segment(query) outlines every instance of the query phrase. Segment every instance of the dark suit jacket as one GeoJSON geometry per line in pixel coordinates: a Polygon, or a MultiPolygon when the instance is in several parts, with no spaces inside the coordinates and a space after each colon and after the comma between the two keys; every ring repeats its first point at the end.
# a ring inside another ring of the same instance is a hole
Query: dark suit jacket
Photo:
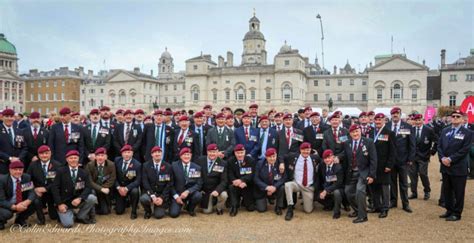
{"type": "Polygon", "coordinates": [[[376,138],[376,129],[373,129],[369,135],[369,138],[373,140],[376,148],[377,156],[377,173],[376,171],[377,178],[374,183],[381,184],[389,184],[391,181],[391,172],[386,173],[384,168],[393,168],[397,156],[396,151],[396,142],[395,133],[390,130],[387,126],[384,126],[381,132],[376,138]]]}
{"type": "Polygon", "coordinates": [[[113,162],[109,160],[106,160],[104,164],[104,170],[103,174],[104,174],[102,178],[99,178],[98,164],[95,162],[88,163],[86,167],[86,171],[88,172],[91,186],[94,190],[99,191],[103,188],[112,188],[115,183],[116,179],[116,170],[115,166],[113,162]]]}
{"type": "MultiPolygon", "coordinates": [[[[356,153],[355,160],[359,173],[360,177],[364,179],[368,177],[376,179],[377,161],[377,154],[375,146],[372,140],[367,138],[361,137],[358,146],[356,153]]],[[[351,178],[353,157],[352,152],[353,141],[350,138],[344,145],[343,162],[344,160],[346,171],[346,178],[351,178]]],[[[346,180],[346,184],[350,182],[350,180],[346,180]]]]}
{"type": "Polygon", "coordinates": [[[173,162],[172,166],[173,176],[173,184],[171,190],[171,196],[178,195],[178,196],[183,192],[187,190],[190,194],[196,192],[200,192],[203,183],[201,171],[201,167],[193,162],[189,162],[189,175],[187,179],[185,177],[184,168],[180,159],[177,161],[173,162]]]}
{"type": "Polygon", "coordinates": [[[208,132],[212,127],[210,125],[204,124],[201,127],[203,134],[201,135],[203,141],[201,145],[201,138],[200,140],[199,135],[196,131],[196,127],[195,125],[191,125],[190,128],[190,130],[195,131],[196,135],[197,135],[198,139],[197,141],[199,142],[198,147],[201,148],[197,150],[199,150],[199,154],[196,155],[196,159],[197,158],[202,155],[207,155],[207,148],[206,146],[207,142],[206,140],[208,132]]]}
{"type": "Polygon", "coordinates": [[[278,157],[280,158],[280,162],[281,160],[286,155],[290,153],[298,153],[299,151],[299,147],[304,140],[303,132],[299,129],[295,128],[293,128],[293,132],[295,135],[290,141],[291,145],[289,146],[286,141],[286,137],[287,129],[288,128],[284,127],[283,128],[278,134],[278,157]]]}
{"type": "Polygon", "coordinates": [[[58,162],[54,160],[50,160],[48,168],[48,174],[46,177],[44,174],[42,166],[42,163],[39,159],[38,161],[31,163],[26,173],[30,175],[35,187],[45,187],[47,191],[47,192],[51,193],[51,188],[53,184],[55,177],[56,177],[58,168],[62,167],[62,165],[58,162]]]}
{"type": "Polygon", "coordinates": [[[17,157],[24,162],[27,155],[26,141],[22,134],[21,130],[12,127],[15,135],[15,141],[13,145],[12,143],[7,130],[5,126],[1,125],[0,130],[0,174],[5,174],[9,173],[8,166],[10,162],[8,157],[17,157]]]}
{"type": "Polygon", "coordinates": [[[236,144],[235,142],[235,138],[234,134],[232,130],[225,126],[223,128],[222,137],[221,141],[219,141],[218,134],[218,127],[216,126],[217,127],[213,127],[207,132],[206,141],[206,146],[210,144],[217,144],[219,151],[220,151],[224,152],[225,156],[225,158],[230,158],[233,154],[233,150],[236,144]]]}
{"type": "MultiPolygon", "coordinates": [[[[163,159],[164,161],[171,162],[173,159],[173,147],[174,131],[171,127],[167,126],[163,123],[161,125],[161,147],[163,152],[164,150],[163,159]]],[[[156,139],[155,135],[156,131],[156,126],[158,126],[154,123],[152,124],[146,124],[144,130],[142,144],[145,149],[145,157],[146,161],[152,160],[151,151],[152,148],[157,145],[156,143],[156,139]]]]}
{"type": "Polygon", "coordinates": [[[92,135],[93,125],[89,124],[87,126],[83,127],[83,131],[86,149],[85,152],[85,157],[87,157],[89,153],[94,153],[97,148],[102,147],[106,148],[108,152],[109,151],[111,147],[112,139],[112,134],[111,130],[105,127],[101,127],[99,122],[97,125],[97,132],[95,145],[93,144],[92,135]]]}
{"type": "Polygon", "coordinates": [[[52,159],[59,161],[63,165],[67,164],[65,157],[67,152],[73,150],[77,150],[80,154],[80,163],[84,162],[84,153],[85,149],[84,142],[84,138],[81,126],[71,123],[69,128],[68,126],[69,134],[69,141],[66,140],[63,127],[63,123],[57,123],[51,127],[48,140],[48,144],[51,149],[52,153],[52,159]]]}
{"type": "Polygon", "coordinates": [[[173,183],[173,179],[172,166],[168,163],[162,160],[158,174],[155,169],[153,159],[143,164],[143,171],[142,180],[143,184],[144,192],[149,195],[154,195],[163,199],[163,205],[169,205],[170,199],[171,188],[173,183]]]}
{"type": "Polygon", "coordinates": [[[120,186],[121,187],[127,187],[128,191],[130,191],[135,188],[139,187],[142,181],[141,180],[141,175],[142,171],[141,164],[140,162],[133,158],[132,159],[127,168],[125,172],[122,171],[123,167],[123,163],[124,161],[122,157],[117,157],[114,162],[116,170],[116,178],[114,187],[116,188],[120,186]]]}
{"type": "Polygon", "coordinates": [[[325,190],[329,193],[333,192],[337,189],[344,189],[344,171],[341,164],[335,164],[334,162],[331,168],[327,173],[327,167],[325,163],[319,163],[318,166],[316,184],[316,192],[321,192],[325,190]]]}
{"type": "MultiPolygon", "coordinates": [[[[397,160],[395,161],[397,165],[405,165],[409,161],[415,161],[416,149],[415,136],[413,131],[412,126],[405,122],[400,121],[398,134],[396,136],[397,160]]],[[[392,130],[392,121],[386,124],[388,129],[392,130]]]]}
{"type": "Polygon", "coordinates": [[[312,149],[317,151],[319,155],[322,155],[323,151],[322,146],[324,139],[324,132],[328,127],[328,126],[324,124],[320,124],[319,123],[318,128],[316,132],[313,125],[312,125],[308,127],[304,128],[303,132],[304,136],[304,142],[309,142],[311,145],[312,149]]]}
{"type": "Polygon", "coordinates": [[[91,188],[88,174],[84,169],[78,168],[76,179],[76,185],[74,185],[71,176],[71,172],[69,166],[64,166],[57,169],[57,174],[54,180],[53,186],[51,188],[52,193],[55,204],[57,206],[61,204],[66,204],[68,207],[72,207],[71,202],[75,199],[80,197],[83,201],[87,199],[88,195],[91,194],[91,188]]]}
{"type": "MultiPolygon", "coordinates": [[[[31,127],[26,127],[26,128],[22,130],[22,135],[24,136],[26,144],[27,154],[24,163],[29,165],[31,160],[34,156],[37,156],[37,152],[38,148],[42,145],[46,145],[48,144],[49,132],[44,127],[40,127],[37,131],[37,137],[35,141],[33,134],[31,130],[31,127]]],[[[26,168],[30,167],[25,165],[25,169],[26,168]]]]}
{"type": "Polygon", "coordinates": [[[349,137],[349,132],[347,129],[343,128],[339,128],[338,133],[338,141],[335,140],[333,134],[333,128],[329,126],[323,134],[323,138],[322,151],[326,150],[327,149],[331,149],[335,155],[337,155],[341,161],[342,156],[340,156],[344,151],[344,140],[348,140],[350,136],[349,137]]]}
{"type": "MultiPolygon", "coordinates": [[[[0,175],[0,207],[11,211],[11,207],[13,204],[9,201],[13,196],[13,190],[16,190],[16,188],[13,188],[13,181],[10,174],[0,175]]],[[[30,175],[26,174],[22,174],[20,181],[22,186],[22,200],[29,200],[33,201],[35,198],[35,194],[33,188],[33,184],[30,175]]]]}
{"type": "MultiPolygon", "coordinates": [[[[268,148],[276,148],[274,149],[278,150],[278,135],[275,129],[269,128],[267,128],[267,144],[266,148],[263,148],[263,140],[259,141],[258,150],[258,156],[261,156],[263,151],[263,155],[268,148]]],[[[260,133],[263,129],[262,128],[258,128],[259,140],[260,138],[260,133]]]]}
{"type": "MultiPolygon", "coordinates": [[[[291,153],[285,156],[284,155],[285,170],[287,174],[287,181],[293,181],[294,179],[294,175],[297,161],[300,155],[299,153],[291,153]]],[[[313,183],[315,183],[311,186],[315,186],[317,178],[317,166],[320,162],[321,164],[321,159],[318,155],[314,154],[309,156],[311,158],[313,165],[313,183]]]]}
{"type": "Polygon", "coordinates": [[[199,145],[199,140],[198,136],[195,131],[189,128],[183,142],[182,142],[180,146],[178,142],[179,141],[180,131],[182,129],[176,129],[174,133],[173,146],[173,161],[175,161],[179,160],[179,153],[182,148],[186,147],[190,148],[193,156],[192,158],[195,159],[200,154],[199,145]]]}
{"type": "Polygon", "coordinates": [[[246,186],[252,186],[253,182],[253,178],[255,173],[255,165],[256,167],[255,160],[251,157],[246,155],[243,162],[240,167],[239,164],[236,158],[232,157],[228,162],[228,178],[230,185],[235,179],[240,179],[248,185],[246,186]]]}
{"type": "Polygon", "coordinates": [[[307,124],[309,124],[310,127],[312,125],[311,120],[310,118],[305,118],[304,120],[300,120],[296,123],[294,124],[296,124],[295,128],[297,128],[301,130],[303,130],[307,127],[304,126],[307,124]]]}
{"type": "Polygon", "coordinates": [[[208,168],[208,156],[202,156],[196,161],[201,168],[201,173],[203,181],[202,190],[206,193],[210,193],[215,190],[220,194],[221,193],[226,190],[228,183],[228,175],[227,162],[218,158],[215,161],[209,173],[208,168]]]}
{"type": "Polygon", "coordinates": [[[236,128],[234,132],[236,144],[243,144],[245,148],[246,152],[246,154],[250,154],[254,159],[258,156],[259,142],[259,134],[258,129],[250,126],[249,128],[248,141],[246,139],[245,133],[244,126],[243,126],[236,128]]]}
{"type": "Polygon", "coordinates": [[[450,167],[447,167],[441,163],[440,172],[443,173],[454,176],[466,176],[468,172],[468,168],[469,158],[468,154],[473,141],[473,133],[464,127],[461,126],[456,134],[451,138],[451,127],[447,127],[443,129],[439,138],[437,150],[440,162],[443,157],[447,157],[451,159],[451,163],[450,167]]]}
{"type": "Polygon", "coordinates": [[[142,139],[142,134],[141,129],[138,125],[134,124],[130,124],[130,132],[128,137],[128,141],[125,141],[124,132],[126,128],[126,124],[122,124],[118,124],[115,128],[113,136],[113,143],[115,151],[120,151],[122,147],[126,144],[132,145],[134,154],[133,157],[139,161],[140,159],[140,154],[142,139]]]}
{"type": "Polygon", "coordinates": [[[435,133],[433,129],[425,125],[424,124],[421,128],[421,135],[417,140],[416,135],[416,127],[413,128],[416,144],[416,157],[415,155],[416,160],[417,160],[429,161],[431,155],[433,155],[436,153],[438,137],[435,133]]]}
{"type": "Polygon", "coordinates": [[[269,172],[269,165],[266,159],[258,162],[256,166],[254,178],[255,188],[254,194],[256,199],[258,199],[266,197],[266,190],[265,190],[267,186],[274,186],[278,189],[279,187],[284,186],[288,175],[284,172],[280,174],[278,161],[274,164],[271,175],[269,172]]]}

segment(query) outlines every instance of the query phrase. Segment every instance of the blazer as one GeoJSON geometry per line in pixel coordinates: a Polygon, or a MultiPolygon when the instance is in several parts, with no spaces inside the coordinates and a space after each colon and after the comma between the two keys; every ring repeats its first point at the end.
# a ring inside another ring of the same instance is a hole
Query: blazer
{"type": "Polygon", "coordinates": [[[333,193],[335,190],[344,188],[344,171],[341,164],[332,163],[333,164],[328,172],[326,163],[319,163],[318,166],[316,184],[316,192],[320,192],[325,190],[329,193],[333,193]]]}
{"type": "Polygon", "coordinates": [[[7,130],[4,125],[0,125],[0,174],[5,174],[9,173],[8,165],[10,164],[9,157],[17,157],[24,162],[27,155],[26,141],[20,129],[12,128],[15,136],[14,138],[14,142],[12,143],[7,130]]]}
{"type": "MultiPolygon", "coordinates": [[[[400,121],[398,131],[396,134],[396,144],[397,152],[396,161],[395,161],[397,165],[405,165],[409,161],[414,161],[415,159],[416,149],[415,136],[413,131],[412,126],[405,122],[400,121]]],[[[388,129],[392,130],[392,121],[386,124],[388,129]]]]}
{"type": "Polygon", "coordinates": [[[245,133],[244,126],[240,126],[242,127],[235,128],[234,135],[236,144],[243,144],[245,148],[246,152],[246,154],[250,154],[253,158],[257,158],[258,154],[259,144],[259,134],[258,129],[250,126],[249,127],[248,142],[245,135],[245,133]]]}
{"type": "Polygon", "coordinates": [[[195,132],[198,138],[198,142],[199,152],[197,155],[197,157],[201,156],[202,155],[207,155],[207,146],[206,148],[207,140],[206,142],[208,131],[213,127],[207,124],[204,124],[201,126],[202,130],[202,142],[201,144],[201,139],[199,134],[198,134],[196,130],[196,126],[194,124],[192,125],[191,125],[189,129],[195,132]]]}
{"type": "Polygon", "coordinates": [[[151,149],[155,146],[161,146],[163,153],[163,160],[169,162],[173,160],[173,147],[174,131],[171,127],[167,126],[163,123],[161,125],[161,144],[157,144],[157,139],[156,134],[157,126],[154,122],[153,124],[146,124],[144,130],[143,134],[142,147],[145,147],[145,160],[148,161],[152,160],[151,149]]]}
{"type": "Polygon", "coordinates": [[[447,127],[443,129],[438,140],[438,145],[437,149],[438,155],[440,162],[443,157],[449,157],[451,161],[450,167],[447,167],[441,163],[440,172],[443,173],[454,176],[466,176],[468,172],[468,168],[469,158],[468,154],[473,141],[473,133],[467,129],[465,127],[461,126],[455,135],[451,135],[451,127],[447,127]]]}
{"type": "Polygon", "coordinates": [[[429,161],[431,155],[434,155],[436,152],[438,137],[432,128],[429,127],[425,125],[424,124],[421,128],[421,135],[418,139],[416,136],[417,136],[416,131],[417,131],[416,127],[413,127],[414,137],[415,135],[416,147],[416,153],[415,157],[417,161],[418,160],[429,161]]]}
{"type": "Polygon", "coordinates": [[[99,191],[103,188],[112,188],[115,183],[116,177],[116,169],[114,164],[115,163],[109,160],[104,161],[103,178],[99,177],[98,165],[97,162],[92,162],[87,164],[86,169],[89,175],[90,183],[91,186],[94,190],[99,191]]]}
{"type": "MultiPolygon", "coordinates": [[[[13,181],[10,174],[0,175],[0,207],[11,211],[11,206],[13,205],[10,201],[13,196],[13,190],[17,190],[13,188],[13,181]]],[[[30,175],[26,174],[22,174],[20,181],[22,189],[22,201],[29,200],[33,202],[35,198],[34,187],[30,175]]]]}
{"type": "Polygon", "coordinates": [[[255,189],[254,194],[256,199],[265,198],[266,196],[266,187],[271,185],[279,188],[285,184],[287,178],[287,174],[284,171],[280,174],[278,161],[274,164],[270,174],[269,168],[269,164],[266,159],[258,162],[256,166],[254,178],[255,189]]]}
{"type": "Polygon", "coordinates": [[[230,185],[234,180],[239,179],[246,183],[250,187],[253,183],[253,179],[255,172],[255,160],[251,157],[246,155],[243,161],[239,166],[239,164],[238,160],[234,157],[231,158],[228,162],[228,178],[230,185]]]}
{"type": "Polygon", "coordinates": [[[133,156],[136,160],[140,161],[140,152],[142,144],[142,132],[140,126],[132,123],[130,123],[130,130],[128,138],[128,141],[125,141],[124,132],[126,128],[126,123],[121,123],[123,124],[117,124],[114,130],[113,135],[113,144],[115,151],[120,151],[122,147],[126,144],[132,145],[134,154],[133,156]]]}
{"type": "Polygon", "coordinates": [[[193,162],[189,162],[189,173],[188,178],[185,178],[184,168],[182,164],[181,160],[175,161],[172,165],[173,179],[173,183],[171,189],[171,196],[178,195],[178,196],[183,192],[187,190],[191,194],[195,192],[200,192],[203,182],[201,172],[201,167],[193,162]]]}
{"type": "MultiPolygon", "coordinates": [[[[354,159],[361,178],[365,179],[369,177],[376,179],[377,162],[377,154],[375,146],[372,140],[364,137],[361,137],[357,148],[355,158],[353,158],[353,154],[352,150],[353,142],[351,138],[346,142],[344,144],[343,163],[345,164],[346,174],[346,178],[351,178],[352,168],[352,163],[354,159]]],[[[350,179],[346,179],[346,183],[350,183],[350,179]]]]}
{"type": "Polygon", "coordinates": [[[340,127],[339,128],[337,136],[337,142],[334,138],[333,133],[333,129],[330,125],[323,134],[323,138],[322,151],[327,150],[325,149],[330,149],[333,151],[334,155],[337,155],[341,161],[342,156],[339,155],[344,152],[344,144],[349,138],[349,132],[347,129],[340,127]]]}
{"type": "Polygon", "coordinates": [[[175,130],[174,134],[173,145],[173,161],[175,161],[179,160],[179,153],[182,148],[186,147],[190,148],[193,156],[192,157],[194,160],[200,153],[199,144],[199,140],[198,136],[196,132],[190,128],[189,128],[185,137],[181,144],[177,143],[179,142],[180,131],[181,129],[180,128],[175,130]]]}
{"type": "Polygon", "coordinates": [[[63,165],[67,164],[65,156],[68,151],[75,150],[79,151],[80,157],[80,165],[84,160],[84,153],[85,149],[84,142],[84,138],[81,126],[71,123],[69,128],[68,126],[69,136],[68,142],[66,139],[64,131],[63,123],[57,123],[51,127],[48,140],[48,144],[51,149],[52,153],[52,158],[57,161],[58,161],[63,165]]]}
{"type": "Polygon", "coordinates": [[[57,174],[57,170],[63,166],[59,162],[51,159],[47,170],[47,174],[45,176],[42,166],[42,162],[39,160],[32,163],[30,165],[28,168],[26,173],[30,175],[35,187],[45,187],[47,191],[47,192],[51,193],[51,187],[53,186],[54,180],[57,174]]]}
{"type": "MultiPolygon", "coordinates": [[[[295,176],[294,177],[295,172],[296,164],[300,155],[300,153],[291,153],[287,155],[285,155],[283,160],[285,164],[285,169],[287,176],[287,181],[293,181],[295,176]]],[[[317,178],[317,166],[320,162],[321,164],[321,159],[319,155],[313,154],[309,156],[311,159],[313,166],[313,186],[315,186],[317,178]]]]}
{"type": "Polygon", "coordinates": [[[390,130],[387,126],[384,126],[377,136],[377,131],[374,127],[369,134],[369,138],[373,140],[376,149],[377,157],[377,164],[376,175],[377,179],[373,183],[380,184],[387,184],[391,183],[391,172],[386,173],[384,168],[388,168],[392,169],[395,163],[397,155],[396,142],[395,133],[390,130]]]}
{"type": "Polygon", "coordinates": [[[278,157],[281,158],[290,153],[298,153],[300,144],[303,143],[304,139],[303,133],[300,129],[294,128],[293,127],[293,132],[294,136],[290,138],[290,145],[288,144],[286,140],[287,129],[284,125],[283,128],[278,134],[278,157]]]}
{"type": "Polygon", "coordinates": [[[127,187],[128,191],[130,191],[135,188],[139,187],[141,183],[141,173],[142,171],[141,164],[137,159],[132,158],[130,163],[125,171],[122,170],[124,161],[122,157],[117,157],[114,162],[115,166],[116,174],[116,178],[114,186],[115,188],[120,187],[127,187]]]}
{"type": "Polygon", "coordinates": [[[164,205],[169,205],[170,199],[171,188],[173,183],[173,178],[172,165],[162,160],[158,173],[155,169],[153,159],[143,164],[142,181],[144,192],[150,196],[154,195],[157,197],[162,197],[164,205]]]}
{"type": "Polygon", "coordinates": [[[37,137],[35,140],[33,134],[31,127],[26,127],[26,128],[22,130],[22,134],[25,140],[25,142],[27,153],[24,162],[29,165],[24,168],[28,168],[31,160],[33,157],[38,155],[37,151],[40,146],[43,145],[48,145],[49,131],[44,128],[45,127],[40,127],[37,131],[37,137]]]}
{"type": "Polygon", "coordinates": [[[206,147],[210,144],[217,144],[219,151],[223,152],[225,156],[225,158],[229,158],[234,155],[233,154],[233,150],[236,144],[234,133],[232,130],[225,126],[222,128],[223,130],[221,139],[219,139],[218,134],[218,127],[216,126],[217,127],[213,127],[207,132],[206,141],[206,147]]]}
{"type": "Polygon", "coordinates": [[[205,193],[210,193],[215,190],[220,194],[227,189],[228,181],[228,175],[227,162],[217,157],[209,172],[208,156],[202,156],[198,158],[197,163],[201,168],[201,173],[203,182],[202,189],[205,193]]]}
{"type": "Polygon", "coordinates": [[[52,193],[55,204],[57,206],[61,204],[65,204],[69,207],[73,207],[71,203],[74,199],[79,198],[83,201],[87,199],[88,195],[92,193],[91,189],[89,177],[86,171],[82,168],[78,168],[76,179],[76,183],[74,184],[71,177],[71,172],[69,166],[64,166],[57,169],[57,174],[54,180],[53,185],[51,188],[52,193]]]}
{"type": "Polygon", "coordinates": [[[103,147],[108,151],[110,150],[112,141],[112,133],[110,129],[105,127],[100,126],[100,122],[97,125],[96,135],[96,139],[95,144],[93,143],[92,136],[93,125],[89,124],[84,127],[83,128],[84,139],[86,148],[85,152],[85,157],[87,157],[89,153],[94,153],[97,148],[102,147],[103,147]]]}
{"type": "Polygon", "coordinates": [[[303,132],[304,136],[303,140],[310,143],[313,150],[316,150],[319,155],[322,155],[323,151],[322,146],[324,140],[324,134],[323,134],[328,127],[327,125],[323,124],[319,124],[317,129],[316,132],[313,125],[312,125],[308,127],[304,128],[303,132]]]}
{"type": "MultiPolygon", "coordinates": [[[[267,141],[266,148],[263,148],[264,144],[263,145],[264,139],[263,141],[261,137],[260,139],[260,134],[263,129],[264,128],[258,128],[259,139],[258,150],[258,157],[265,153],[268,148],[276,148],[274,149],[278,150],[278,135],[276,129],[273,129],[269,127],[267,129],[267,141]]],[[[265,159],[263,158],[258,158],[261,159],[265,159]]]]}

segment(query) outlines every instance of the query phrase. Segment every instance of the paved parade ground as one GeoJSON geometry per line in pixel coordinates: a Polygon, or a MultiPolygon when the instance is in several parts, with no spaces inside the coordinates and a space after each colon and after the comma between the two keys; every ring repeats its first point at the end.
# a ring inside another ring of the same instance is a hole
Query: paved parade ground
{"type": "MultiPolygon", "coordinates": [[[[446,222],[437,217],[445,211],[437,205],[440,189],[440,183],[439,164],[436,157],[432,157],[429,170],[433,190],[429,201],[418,200],[410,200],[410,204],[414,212],[410,214],[406,213],[400,208],[390,210],[388,218],[379,219],[376,214],[369,214],[369,222],[361,224],[353,224],[345,211],[339,220],[332,220],[332,212],[322,211],[322,207],[318,204],[315,211],[310,214],[305,214],[298,208],[292,221],[288,222],[284,220],[284,215],[276,216],[272,210],[265,213],[239,211],[236,217],[230,217],[227,212],[223,215],[204,215],[200,213],[194,219],[185,213],[176,219],[166,218],[159,220],[152,219],[144,220],[142,208],[139,212],[139,219],[131,221],[129,213],[122,215],[97,216],[98,223],[94,225],[78,225],[66,232],[54,221],[48,220],[46,226],[34,226],[22,232],[17,228],[10,228],[11,221],[6,225],[7,229],[0,233],[3,242],[23,241],[29,239],[68,242],[74,241],[149,240],[153,238],[168,241],[303,241],[372,241],[425,241],[436,242],[447,241],[474,242],[474,180],[469,180],[466,189],[465,206],[461,221],[453,222],[446,222]]],[[[35,222],[35,216],[31,216],[30,223],[35,222]]],[[[421,184],[418,193],[422,195],[421,184]]]]}

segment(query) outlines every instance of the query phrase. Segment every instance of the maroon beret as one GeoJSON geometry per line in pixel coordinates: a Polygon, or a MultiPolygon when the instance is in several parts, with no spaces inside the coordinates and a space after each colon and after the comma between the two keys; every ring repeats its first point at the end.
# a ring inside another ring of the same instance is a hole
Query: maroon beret
{"type": "Polygon", "coordinates": [[[163,113],[163,111],[159,110],[155,110],[154,113],[155,117],[157,115],[162,115],[163,113]]]}
{"type": "Polygon", "coordinates": [[[35,111],[31,113],[29,117],[31,119],[39,119],[40,117],[40,113],[35,111]]]}
{"type": "Polygon", "coordinates": [[[184,115],[179,118],[179,122],[184,121],[189,121],[189,120],[188,116],[184,115]]]}
{"type": "Polygon", "coordinates": [[[123,114],[124,112],[124,110],[123,109],[119,109],[115,112],[116,116],[118,114],[123,114]]]}
{"type": "Polygon", "coordinates": [[[335,111],[334,114],[338,114],[336,115],[342,116],[342,112],[340,111],[335,111]]]}
{"type": "Polygon", "coordinates": [[[194,118],[202,118],[203,117],[203,113],[201,112],[197,112],[194,114],[194,118]]]}
{"type": "Polygon", "coordinates": [[[71,113],[71,112],[70,108],[66,107],[65,107],[63,108],[59,111],[60,116],[61,115],[66,115],[71,113]]]}
{"type": "Polygon", "coordinates": [[[218,150],[218,148],[217,144],[209,144],[207,147],[207,151],[216,150],[218,150]]]}
{"type": "Polygon", "coordinates": [[[4,111],[3,109],[2,115],[5,116],[14,116],[14,112],[15,113],[13,109],[5,109],[4,111]]]}
{"type": "Polygon", "coordinates": [[[307,142],[303,142],[300,146],[300,150],[305,149],[311,148],[311,144],[307,142]]]}
{"type": "Polygon", "coordinates": [[[355,130],[360,129],[360,125],[356,124],[354,124],[350,126],[349,131],[349,132],[353,132],[355,130]]]}
{"type": "Polygon", "coordinates": [[[312,112],[310,116],[311,117],[316,116],[320,116],[320,113],[316,112],[312,112]]]}
{"type": "Polygon", "coordinates": [[[99,110],[97,109],[92,109],[89,113],[90,115],[95,114],[99,114],[99,110]]]}
{"type": "Polygon", "coordinates": [[[244,112],[246,113],[243,113],[242,118],[249,117],[250,117],[250,114],[248,112],[244,112]]]}
{"type": "Polygon", "coordinates": [[[282,117],[283,115],[283,113],[279,112],[275,114],[274,117],[275,118],[282,117]]]}
{"type": "Polygon", "coordinates": [[[226,119],[233,119],[234,118],[232,114],[228,114],[230,115],[227,115],[226,119]]]}
{"type": "Polygon", "coordinates": [[[140,114],[144,114],[144,111],[142,109],[138,109],[135,111],[135,115],[140,114]]]}
{"type": "Polygon", "coordinates": [[[172,114],[175,116],[181,115],[180,111],[176,111],[172,114]]]}
{"type": "Polygon", "coordinates": [[[277,153],[276,149],[272,148],[268,148],[265,153],[265,156],[268,157],[275,155],[276,155],[276,151],[277,153]]]}
{"type": "Polygon", "coordinates": [[[453,114],[458,114],[462,116],[463,116],[466,114],[460,110],[455,110],[451,113],[451,117],[453,114]]]}
{"type": "Polygon", "coordinates": [[[367,116],[367,112],[362,112],[359,114],[359,118],[365,116],[367,116]]]}
{"type": "Polygon", "coordinates": [[[71,116],[78,116],[81,114],[78,112],[73,112],[72,111],[71,116]]]}
{"type": "Polygon", "coordinates": [[[418,119],[422,119],[423,117],[423,115],[421,114],[414,114],[413,119],[418,120],[418,119]]]}
{"type": "Polygon", "coordinates": [[[95,155],[102,154],[107,154],[107,152],[106,148],[102,147],[100,147],[95,150],[95,155]]]}
{"type": "Polygon", "coordinates": [[[260,118],[259,122],[264,121],[262,120],[267,120],[268,121],[269,120],[268,116],[264,115],[263,114],[260,118]]]}
{"type": "Polygon", "coordinates": [[[151,120],[153,118],[149,115],[145,117],[144,120],[151,120]]]}
{"type": "Polygon", "coordinates": [[[65,158],[67,158],[71,156],[80,156],[80,153],[76,150],[71,150],[67,152],[65,158]]]}
{"type": "Polygon", "coordinates": [[[212,106],[210,105],[206,105],[202,108],[205,109],[212,109],[212,106]]]}
{"type": "Polygon", "coordinates": [[[107,106],[102,106],[100,109],[100,111],[110,111],[110,108],[107,106]]]}
{"type": "Polygon", "coordinates": [[[127,144],[125,145],[121,148],[120,153],[122,153],[126,151],[133,151],[133,149],[131,145],[127,144]]]}
{"type": "Polygon", "coordinates": [[[245,151],[245,148],[243,144],[237,144],[234,148],[234,152],[241,151],[245,151]]]}
{"type": "Polygon", "coordinates": [[[227,111],[225,110],[230,111],[232,110],[228,107],[224,107],[220,110],[223,111],[227,111]]]}
{"type": "Polygon", "coordinates": [[[153,146],[155,147],[152,147],[151,152],[152,155],[154,152],[162,152],[162,151],[161,147],[157,146],[153,146]]]}
{"type": "Polygon", "coordinates": [[[283,117],[283,119],[292,119],[293,118],[292,114],[288,113],[289,114],[285,114],[283,117]]]}
{"type": "Polygon", "coordinates": [[[309,107],[305,107],[304,109],[304,112],[308,111],[312,111],[312,108],[308,106],[309,107]]]}
{"type": "Polygon", "coordinates": [[[9,169],[24,168],[24,166],[23,162],[22,162],[19,160],[13,160],[15,161],[11,161],[11,163],[9,165],[9,169]]]}
{"type": "Polygon", "coordinates": [[[325,149],[322,156],[324,160],[325,159],[333,155],[333,151],[330,149],[326,149],[326,151],[325,149]]]}
{"type": "Polygon", "coordinates": [[[180,156],[181,156],[186,153],[191,153],[191,149],[187,147],[184,147],[180,150],[179,155],[180,156]]]}
{"type": "Polygon", "coordinates": [[[378,118],[384,119],[385,117],[386,116],[382,113],[377,113],[374,117],[374,119],[380,119],[378,118]]]}
{"type": "Polygon", "coordinates": [[[37,151],[39,155],[40,154],[48,151],[51,151],[50,147],[47,145],[41,145],[38,149],[37,151]]]}
{"type": "Polygon", "coordinates": [[[371,116],[375,115],[375,112],[374,111],[370,111],[366,114],[369,116],[371,116]]]}
{"type": "Polygon", "coordinates": [[[135,114],[131,111],[133,110],[128,109],[124,111],[124,116],[131,114],[135,114]]]}
{"type": "Polygon", "coordinates": [[[398,107],[393,107],[390,112],[390,114],[399,113],[401,112],[401,109],[398,107]]]}
{"type": "Polygon", "coordinates": [[[330,121],[335,118],[340,118],[340,115],[335,113],[329,118],[330,121]]]}
{"type": "Polygon", "coordinates": [[[225,113],[218,113],[215,118],[216,119],[226,118],[224,114],[225,113]]]}
{"type": "Polygon", "coordinates": [[[172,114],[172,112],[167,110],[162,113],[166,116],[171,116],[172,114]]]}
{"type": "Polygon", "coordinates": [[[249,110],[251,108],[257,108],[258,110],[258,104],[252,104],[249,106],[249,110]]]}

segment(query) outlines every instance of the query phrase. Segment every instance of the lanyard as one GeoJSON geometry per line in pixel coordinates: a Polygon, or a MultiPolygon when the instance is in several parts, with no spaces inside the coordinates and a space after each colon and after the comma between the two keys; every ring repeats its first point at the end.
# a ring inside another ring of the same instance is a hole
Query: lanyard
{"type": "Polygon", "coordinates": [[[381,132],[385,126],[384,124],[384,126],[380,128],[377,134],[375,132],[376,129],[374,129],[374,143],[377,142],[379,136],[381,132]]]}

